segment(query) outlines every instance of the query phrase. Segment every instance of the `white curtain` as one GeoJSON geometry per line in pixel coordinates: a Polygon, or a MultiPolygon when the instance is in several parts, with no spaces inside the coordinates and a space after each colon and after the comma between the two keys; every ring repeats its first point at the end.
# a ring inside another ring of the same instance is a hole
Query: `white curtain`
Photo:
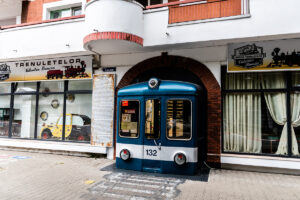
{"type": "MultiPolygon", "coordinates": [[[[278,124],[283,126],[283,127],[278,147],[276,154],[284,155],[288,155],[288,136],[286,112],[286,94],[281,92],[281,93],[275,92],[277,93],[273,93],[266,92],[264,95],[269,112],[274,122],[278,124]]],[[[275,74],[263,74],[261,81],[262,85],[262,89],[266,89],[285,88],[285,81],[283,73],[277,73],[275,74]]],[[[294,99],[291,103],[292,119],[292,126],[297,127],[300,125],[300,105],[298,96],[294,96],[290,99],[294,99]]],[[[295,133],[292,127],[292,151],[294,155],[299,155],[298,148],[296,137],[295,133]]]]}
{"type": "Polygon", "coordinates": [[[293,93],[295,94],[291,94],[291,122],[292,126],[291,130],[292,134],[292,151],[293,155],[299,155],[298,145],[296,135],[293,127],[297,127],[300,126],[300,94],[298,93],[293,93]]]}
{"type": "MultiPolygon", "coordinates": [[[[262,144],[261,139],[261,98],[259,93],[246,93],[240,94],[232,93],[230,94],[226,94],[224,104],[224,150],[227,151],[238,152],[257,153],[261,153],[261,148],[262,144]]],[[[259,88],[258,74],[229,74],[227,78],[226,89],[255,89],[259,88]]]]}

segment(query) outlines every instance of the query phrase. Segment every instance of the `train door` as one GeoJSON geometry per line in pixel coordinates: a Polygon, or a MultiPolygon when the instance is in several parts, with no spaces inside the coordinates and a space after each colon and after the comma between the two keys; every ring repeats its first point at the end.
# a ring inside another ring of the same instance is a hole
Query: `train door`
{"type": "Polygon", "coordinates": [[[143,145],[144,150],[143,155],[143,171],[152,172],[161,172],[161,139],[162,135],[161,130],[162,132],[161,125],[161,98],[159,97],[146,97],[144,103],[145,108],[144,125],[143,145]]]}

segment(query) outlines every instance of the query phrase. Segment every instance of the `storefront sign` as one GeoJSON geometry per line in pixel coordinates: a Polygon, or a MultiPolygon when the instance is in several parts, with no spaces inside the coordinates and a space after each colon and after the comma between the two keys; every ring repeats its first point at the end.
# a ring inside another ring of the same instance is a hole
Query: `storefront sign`
{"type": "Polygon", "coordinates": [[[12,62],[0,63],[0,81],[27,81],[48,80],[71,79],[92,79],[92,56],[77,56],[75,57],[55,58],[51,59],[37,60],[31,60],[12,62]]]}
{"type": "Polygon", "coordinates": [[[113,137],[113,124],[114,108],[115,86],[115,74],[103,74],[101,75],[94,75],[93,86],[93,92],[92,103],[93,101],[92,110],[92,131],[91,144],[100,146],[105,147],[112,147],[113,137]]]}
{"type": "Polygon", "coordinates": [[[300,39],[292,39],[290,40],[284,40],[270,41],[249,43],[235,44],[229,45],[228,54],[228,72],[237,72],[252,71],[250,72],[261,71],[296,70],[300,70],[300,39]]]}

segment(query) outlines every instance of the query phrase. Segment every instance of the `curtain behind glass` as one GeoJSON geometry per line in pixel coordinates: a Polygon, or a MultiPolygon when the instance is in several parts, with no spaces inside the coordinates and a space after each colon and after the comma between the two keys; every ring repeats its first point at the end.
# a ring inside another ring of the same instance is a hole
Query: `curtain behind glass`
{"type": "MultiPolygon", "coordinates": [[[[288,155],[288,136],[286,112],[286,94],[281,92],[282,93],[264,93],[264,95],[269,112],[274,122],[278,124],[283,126],[278,148],[276,154],[283,155],[288,155]]],[[[291,120],[292,124],[291,131],[292,129],[292,151],[295,156],[299,154],[298,150],[298,146],[293,126],[294,127],[300,126],[300,117],[299,113],[300,109],[300,100],[297,94],[291,94],[291,112],[292,116],[291,120]]],[[[261,84],[262,82],[262,89],[279,88],[284,88],[286,84],[283,73],[278,73],[274,74],[266,74],[262,75],[261,84]]]]}
{"type": "MultiPolygon", "coordinates": [[[[262,146],[261,133],[261,98],[259,93],[246,93],[240,94],[233,93],[235,94],[226,94],[224,104],[224,150],[234,152],[257,153],[261,153],[262,146]]],[[[228,74],[225,85],[226,89],[259,89],[259,74],[228,74]]]]}

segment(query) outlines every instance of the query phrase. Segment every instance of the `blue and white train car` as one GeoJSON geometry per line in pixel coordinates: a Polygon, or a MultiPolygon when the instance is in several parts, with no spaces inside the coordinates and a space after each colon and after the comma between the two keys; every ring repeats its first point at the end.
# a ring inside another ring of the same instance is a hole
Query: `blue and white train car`
{"type": "Polygon", "coordinates": [[[162,81],[154,78],[147,82],[139,83],[125,87],[119,90],[117,104],[118,108],[117,115],[117,133],[116,156],[116,166],[118,168],[149,172],[184,174],[192,174],[196,173],[198,167],[199,153],[198,145],[199,145],[199,116],[199,95],[201,95],[201,87],[195,84],[176,81],[162,81]]]}

